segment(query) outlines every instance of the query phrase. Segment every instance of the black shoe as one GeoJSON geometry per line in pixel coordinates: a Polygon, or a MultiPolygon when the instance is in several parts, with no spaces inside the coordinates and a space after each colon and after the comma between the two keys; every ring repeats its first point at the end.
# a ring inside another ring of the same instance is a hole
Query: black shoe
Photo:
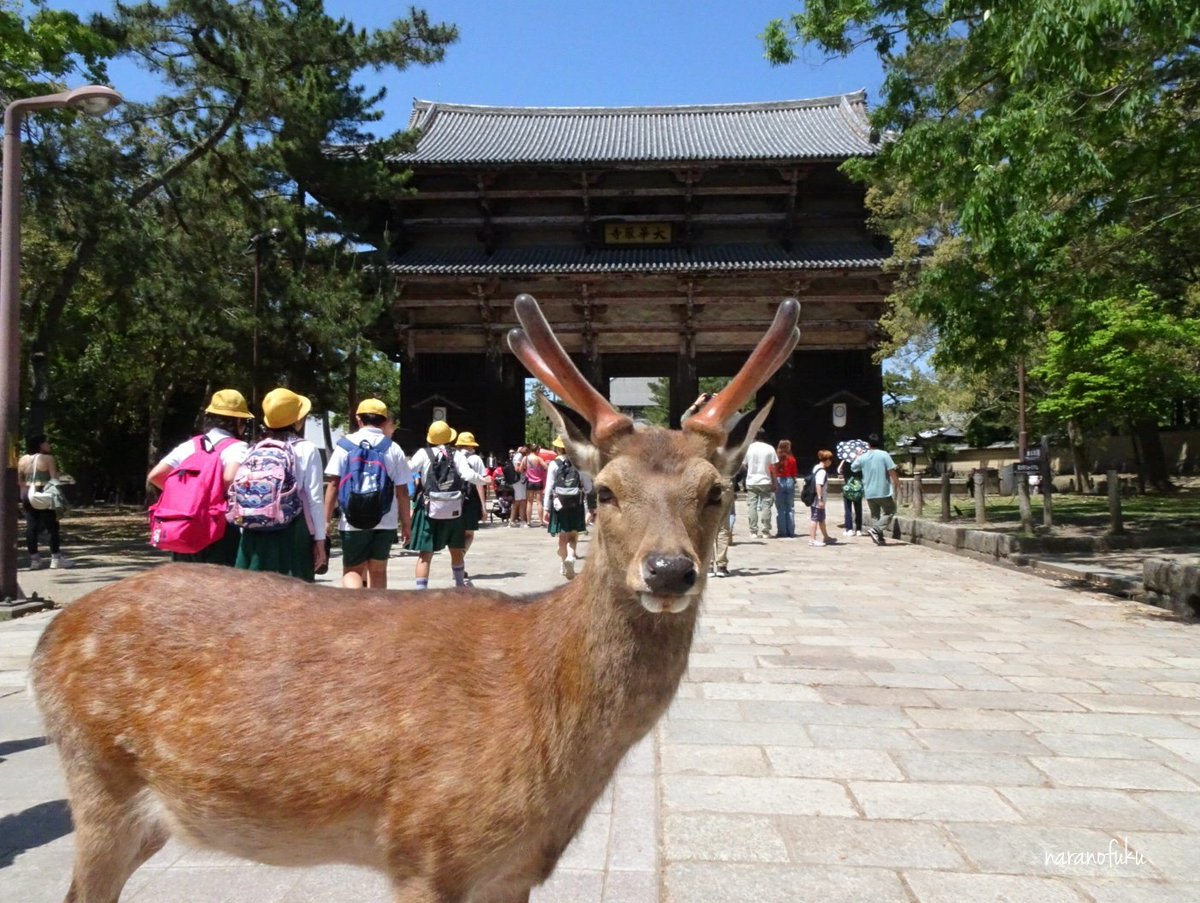
{"type": "Polygon", "coordinates": [[[715,576],[722,578],[729,577],[730,573],[727,567],[723,566],[718,566],[715,572],[715,576]]]}

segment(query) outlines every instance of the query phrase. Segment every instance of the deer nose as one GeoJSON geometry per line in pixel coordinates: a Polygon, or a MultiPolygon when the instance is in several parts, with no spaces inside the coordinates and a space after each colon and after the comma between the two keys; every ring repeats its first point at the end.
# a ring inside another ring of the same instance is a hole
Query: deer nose
{"type": "Polygon", "coordinates": [[[658,594],[681,595],[688,592],[695,585],[698,575],[696,565],[690,556],[680,555],[652,554],[643,559],[643,577],[651,593],[658,594]]]}

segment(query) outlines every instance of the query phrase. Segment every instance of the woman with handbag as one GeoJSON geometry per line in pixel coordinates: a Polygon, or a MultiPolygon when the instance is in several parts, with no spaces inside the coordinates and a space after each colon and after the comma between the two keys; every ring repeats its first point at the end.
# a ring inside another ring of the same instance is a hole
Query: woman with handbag
{"type": "Polygon", "coordinates": [[[60,532],[56,508],[58,493],[56,482],[60,477],[55,458],[51,452],[50,441],[44,433],[29,437],[26,454],[18,461],[18,480],[23,509],[26,519],[26,539],[30,570],[36,570],[47,566],[37,551],[39,535],[43,529],[48,533],[51,556],[50,568],[70,568],[75,563],[60,552],[60,532]]]}

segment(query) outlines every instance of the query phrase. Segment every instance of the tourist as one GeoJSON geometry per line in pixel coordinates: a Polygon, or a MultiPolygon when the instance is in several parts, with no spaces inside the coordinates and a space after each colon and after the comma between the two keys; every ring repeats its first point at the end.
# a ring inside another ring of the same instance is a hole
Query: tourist
{"type": "Polygon", "coordinates": [[[867,533],[876,545],[884,545],[886,541],[885,534],[889,529],[896,511],[896,498],[899,493],[899,480],[895,463],[889,454],[880,448],[880,437],[876,433],[868,436],[868,450],[855,457],[851,463],[851,471],[862,475],[864,496],[867,502],[871,523],[867,533]]]}

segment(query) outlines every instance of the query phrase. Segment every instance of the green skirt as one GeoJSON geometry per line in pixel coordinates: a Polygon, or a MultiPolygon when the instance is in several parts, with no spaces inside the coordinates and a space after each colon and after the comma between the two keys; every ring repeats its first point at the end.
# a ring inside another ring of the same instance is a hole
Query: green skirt
{"type": "Polygon", "coordinates": [[[435,552],[447,547],[460,549],[465,547],[465,525],[463,516],[448,520],[434,520],[429,518],[423,505],[418,504],[413,509],[411,538],[406,548],[419,552],[435,552]]]}
{"type": "Polygon", "coordinates": [[[228,523],[223,537],[211,544],[197,553],[192,554],[180,553],[172,553],[172,561],[217,564],[231,567],[235,565],[238,555],[241,532],[239,528],[228,523]]]}
{"type": "Polygon", "coordinates": [[[247,570],[278,573],[311,582],[315,580],[313,553],[314,540],[308,528],[305,518],[302,513],[291,524],[279,531],[259,531],[243,530],[236,562],[236,568],[247,570]]]}
{"type": "Polygon", "coordinates": [[[551,536],[560,533],[577,533],[586,531],[586,506],[581,503],[572,507],[565,507],[561,510],[555,510],[552,503],[550,507],[551,512],[548,531],[551,536]]]}
{"type": "Polygon", "coordinates": [[[466,491],[466,496],[464,500],[463,513],[464,531],[471,532],[477,531],[484,511],[476,488],[472,485],[466,491]]]}

